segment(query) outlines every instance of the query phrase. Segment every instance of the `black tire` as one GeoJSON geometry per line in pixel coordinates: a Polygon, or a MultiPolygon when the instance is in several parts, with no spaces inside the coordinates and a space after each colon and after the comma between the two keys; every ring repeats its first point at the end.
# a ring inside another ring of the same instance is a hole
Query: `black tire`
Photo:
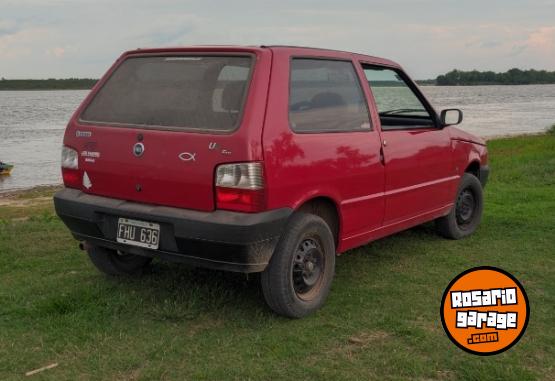
{"type": "Polygon", "coordinates": [[[115,276],[140,274],[145,267],[152,261],[152,258],[135,255],[132,254],[118,253],[118,251],[96,246],[87,246],[86,251],[92,263],[102,272],[108,275],[115,276]]]}
{"type": "Polygon", "coordinates": [[[315,215],[299,212],[292,216],[274,252],[269,264],[261,276],[262,290],[266,301],[272,310],[281,315],[293,318],[303,317],[315,311],[321,307],[329,293],[335,270],[335,249],[334,238],[330,229],[323,219],[315,215]]]}
{"type": "Polygon", "coordinates": [[[436,227],[439,233],[443,236],[450,239],[461,239],[470,235],[476,230],[480,223],[483,210],[483,190],[480,182],[478,178],[470,173],[465,173],[461,179],[453,207],[449,214],[436,220],[436,227]]]}

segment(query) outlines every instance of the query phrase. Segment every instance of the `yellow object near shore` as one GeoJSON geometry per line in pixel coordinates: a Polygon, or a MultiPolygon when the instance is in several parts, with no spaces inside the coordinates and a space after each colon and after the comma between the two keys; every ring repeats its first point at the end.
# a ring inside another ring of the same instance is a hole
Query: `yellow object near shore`
{"type": "Polygon", "coordinates": [[[0,175],[10,175],[12,170],[14,166],[13,165],[5,164],[0,164],[0,175]]]}

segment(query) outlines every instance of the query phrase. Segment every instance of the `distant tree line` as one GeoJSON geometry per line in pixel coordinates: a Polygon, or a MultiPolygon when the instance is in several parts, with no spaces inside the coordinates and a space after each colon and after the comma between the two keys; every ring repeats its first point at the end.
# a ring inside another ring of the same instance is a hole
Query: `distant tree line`
{"type": "MultiPolygon", "coordinates": [[[[555,71],[537,70],[532,69],[528,70],[522,70],[514,68],[502,73],[498,73],[491,71],[479,71],[475,70],[469,71],[453,70],[443,75],[439,75],[436,79],[418,80],[416,82],[421,85],[455,86],[456,85],[513,85],[536,84],[555,84],[555,71]]],[[[84,78],[50,79],[7,79],[2,77],[0,80],[0,90],[68,90],[88,89],[92,88],[98,79],[84,78]]]]}
{"type": "Polygon", "coordinates": [[[537,70],[522,70],[514,68],[502,73],[496,73],[492,71],[467,71],[453,70],[443,75],[439,75],[436,79],[436,84],[440,86],[463,85],[514,85],[537,84],[555,84],[555,71],[537,70]]]}
{"type": "Polygon", "coordinates": [[[415,81],[418,85],[425,86],[429,86],[436,85],[436,80],[434,79],[426,79],[424,80],[415,80],[415,81]]]}
{"type": "Polygon", "coordinates": [[[83,78],[53,79],[36,80],[34,79],[10,79],[0,78],[0,90],[65,90],[70,89],[74,90],[81,89],[91,89],[97,81],[97,79],[83,78]]]}

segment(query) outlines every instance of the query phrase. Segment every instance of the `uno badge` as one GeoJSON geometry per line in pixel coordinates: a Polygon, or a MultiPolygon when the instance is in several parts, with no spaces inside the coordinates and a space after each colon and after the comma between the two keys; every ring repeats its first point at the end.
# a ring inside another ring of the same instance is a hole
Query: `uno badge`
{"type": "Polygon", "coordinates": [[[441,306],[441,318],[444,329],[450,339],[460,348],[470,353],[481,355],[492,355],[503,352],[518,342],[524,333],[528,323],[530,311],[528,299],[523,287],[515,277],[503,270],[493,267],[483,267],[471,268],[457,276],[448,286],[443,295],[441,306]]]}

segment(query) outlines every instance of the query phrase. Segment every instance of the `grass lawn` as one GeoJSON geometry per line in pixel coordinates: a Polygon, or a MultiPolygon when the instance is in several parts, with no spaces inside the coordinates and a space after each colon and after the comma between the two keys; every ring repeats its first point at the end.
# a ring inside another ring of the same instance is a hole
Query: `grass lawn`
{"type": "Polygon", "coordinates": [[[34,375],[28,379],[80,380],[289,379],[426,379],[469,380],[494,379],[510,380],[555,379],[555,134],[489,141],[492,174],[485,194],[486,206],[482,225],[474,236],[461,241],[444,240],[434,233],[432,224],[421,226],[349,252],[338,258],[333,288],[325,307],[314,315],[298,321],[277,317],[265,306],[256,276],[217,272],[155,262],[147,275],[133,279],[111,279],[97,272],[53,212],[49,188],[0,200],[0,380],[23,379],[25,372],[56,362],[59,366],[34,375]],[[531,316],[527,332],[518,344],[501,355],[482,357],[465,353],[452,344],[442,329],[439,313],[441,296],[449,281],[462,271],[478,265],[493,265],[509,271],[521,281],[530,299],[531,316]]]}

